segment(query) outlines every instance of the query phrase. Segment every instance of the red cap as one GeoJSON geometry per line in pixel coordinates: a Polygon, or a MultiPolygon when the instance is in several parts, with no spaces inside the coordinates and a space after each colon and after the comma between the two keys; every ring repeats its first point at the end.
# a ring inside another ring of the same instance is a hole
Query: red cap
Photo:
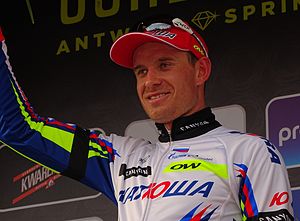
{"type": "Polygon", "coordinates": [[[1,26],[0,28],[0,41],[3,41],[5,39],[2,33],[1,26]]]}
{"type": "Polygon", "coordinates": [[[158,28],[150,29],[146,28],[143,32],[131,32],[123,35],[115,41],[110,50],[110,56],[113,61],[117,64],[124,67],[129,68],[133,68],[133,62],[132,60],[134,51],[140,46],[145,43],[150,42],[157,42],[164,43],[180,50],[185,51],[189,51],[193,53],[198,59],[204,56],[208,56],[207,53],[208,50],[204,41],[203,38],[184,22],[177,18],[172,20],[173,25],[163,24],[165,23],[155,23],[156,26],[165,26],[162,28],[158,28]]]}

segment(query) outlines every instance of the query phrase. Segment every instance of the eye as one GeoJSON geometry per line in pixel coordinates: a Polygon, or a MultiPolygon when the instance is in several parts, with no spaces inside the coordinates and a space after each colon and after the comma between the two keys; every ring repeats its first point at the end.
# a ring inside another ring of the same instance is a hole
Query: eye
{"type": "Polygon", "coordinates": [[[136,68],[135,70],[134,68],[134,73],[136,77],[141,77],[146,75],[148,71],[146,68],[136,68]]]}
{"type": "Polygon", "coordinates": [[[172,64],[171,62],[163,62],[159,64],[159,68],[162,70],[164,70],[169,68],[173,65],[172,64]]]}

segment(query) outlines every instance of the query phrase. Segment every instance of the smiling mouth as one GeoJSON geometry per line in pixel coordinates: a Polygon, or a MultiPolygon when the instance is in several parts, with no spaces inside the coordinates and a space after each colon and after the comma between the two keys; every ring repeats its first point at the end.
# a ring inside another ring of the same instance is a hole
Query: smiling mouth
{"type": "Polygon", "coordinates": [[[160,94],[151,96],[147,99],[152,100],[158,99],[165,96],[166,94],[167,93],[164,93],[160,94]]]}
{"type": "Polygon", "coordinates": [[[151,102],[156,102],[161,101],[169,95],[171,93],[161,93],[159,94],[151,95],[147,96],[147,100],[151,102]]]}

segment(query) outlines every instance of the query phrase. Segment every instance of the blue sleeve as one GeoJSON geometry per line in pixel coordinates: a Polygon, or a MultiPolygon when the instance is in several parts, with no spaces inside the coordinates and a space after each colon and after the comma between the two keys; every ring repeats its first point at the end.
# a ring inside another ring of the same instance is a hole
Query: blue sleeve
{"type": "Polygon", "coordinates": [[[99,138],[95,133],[81,128],[77,125],[60,122],[52,118],[46,118],[38,116],[34,111],[17,82],[11,67],[7,53],[7,49],[4,37],[0,28],[0,132],[0,141],[13,150],[21,155],[54,171],[70,177],[79,181],[103,193],[115,203],[116,203],[110,170],[110,163],[113,162],[114,156],[113,146],[108,140],[99,138]]]}

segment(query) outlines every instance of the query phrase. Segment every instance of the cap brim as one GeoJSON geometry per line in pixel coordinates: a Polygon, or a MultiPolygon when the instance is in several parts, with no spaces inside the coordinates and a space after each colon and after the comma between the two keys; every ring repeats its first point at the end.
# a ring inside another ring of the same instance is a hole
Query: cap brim
{"type": "Polygon", "coordinates": [[[179,48],[168,42],[162,39],[146,33],[138,32],[133,32],[124,35],[117,39],[112,46],[110,50],[110,58],[116,63],[121,66],[128,68],[133,68],[133,62],[132,60],[134,52],[137,48],[145,43],[150,42],[159,42],[164,43],[177,48],[180,50],[184,50],[180,48],[179,48]]]}

